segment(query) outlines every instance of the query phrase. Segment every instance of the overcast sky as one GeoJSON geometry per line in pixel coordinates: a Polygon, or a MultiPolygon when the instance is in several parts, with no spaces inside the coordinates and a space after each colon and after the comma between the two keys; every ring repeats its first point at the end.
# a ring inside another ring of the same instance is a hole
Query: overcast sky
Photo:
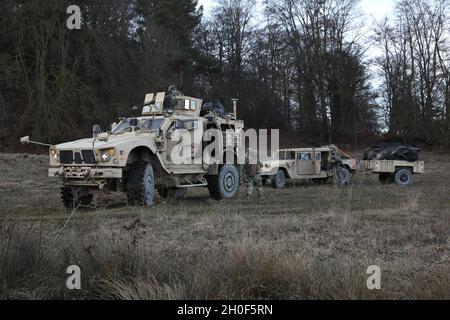
{"type": "MultiPolygon", "coordinates": [[[[359,41],[367,41],[368,44],[373,42],[369,39],[373,33],[373,28],[378,21],[378,23],[387,18],[393,17],[396,0],[359,0],[359,7],[362,12],[361,18],[363,21],[362,28],[357,30],[361,37],[359,41]]],[[[204,6],[204,15],[208,17],[217,0],[198,0],[199,4],[204,6]]],[[[381,54],[380,49],[375,46],[371,45],[365,54],[365,59],[372,60],[381,54]]],[[[377,73],[377,68],[371,64],[370,68],[372,72],[372,86],[376,87],[380,85],[381,81],[377,73]]],[[[256,0],[257,3],[256,14],[254,15],[262,17],[264,8],[264,0],[256,0]]]]}
{"type": "MultiPolygon", "coordinates": [[[[371,21],[376,20],[381,20],[392,15],[394,8],[395,0],[360,0],[360,6],[362,10],[371,21]]],[[[203,5],[205,11],[205,15],[209,14],[213,6],[214,6],[215,0],[198,0],[199,5],[203,5]]],[[[263,0],[257,0],[260,13],[263,7],[263,0]]]]}

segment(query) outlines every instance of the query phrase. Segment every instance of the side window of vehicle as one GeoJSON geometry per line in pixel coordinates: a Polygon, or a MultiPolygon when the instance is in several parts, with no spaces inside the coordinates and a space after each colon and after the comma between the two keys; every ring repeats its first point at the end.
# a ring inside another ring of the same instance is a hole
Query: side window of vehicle
{"type": "Polygon", "coordinates": [[[295,153],[296,155],[295,151],[292,151],[288,152],[288,159],[291,160],[295,160],[295,153]]]}
{"type": "Polygon", "coordinates": [[[285,154],[286,155],[285,151],[279,151],[279,160],[286,160],[285,154]]]}
{"type": "Polygon", "coordinates": [[[198,127],[198,120],[185,120],[187,121],[183,121],[183,125],[185,129],[190,130],[197,129],[198,127]]]}
{"type": "Polygon", "coordinates": [[[194,100],[190,100],[190,109],[192,110],[196,110],[197,106],[196,101],[194,100]]]}
{"type": "Polygon", "coordinates": [[[321,153],[319,152],[316,153],[316,158],[315,159],[316,161],[320,161],[321,159],[321,153]]]}
{"type": "Polygon", "coordinates": [[[183,129],[185,128],[184,125],[183,121],[178,120],[174,120],[171,124],[168,130],[169,131],[174,131],[178,129],[183,129]]]}
{"type": "Polygon", "coordinates": [[[299,153],[298,156],[298,160],[307,161],[308,161],[312,160],[311,153],[299,153]]]}

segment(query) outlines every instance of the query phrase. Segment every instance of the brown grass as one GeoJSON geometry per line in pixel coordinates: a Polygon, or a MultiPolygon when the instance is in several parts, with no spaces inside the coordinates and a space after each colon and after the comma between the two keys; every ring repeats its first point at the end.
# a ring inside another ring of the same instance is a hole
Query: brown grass
{"type": "Polygon", "coordinates": [[[357,299],[450,299],[450,256],[449,246],[450,224],[450,164],[448,155],[425,154],[427,173],[416,178],[413,186],[405,189],[379,185],[376,176],[357,176],[350,188],[342,189],[331,186],[293,185],[283,190],[275,190],[267,185],[264,199],[260,201],[246,201],[243,196],[231,201],[217,202],[210,199],[206,190],[188,191],[187,199],[158,203],[151,209],[123,207],[121,198],[110,208],[104,207],[112,201],[98,199],[99,209],[76,213],[73,220],[52,249],[46,249],[66,217],[59,200],[57,181],[46,178],[46,157],[0,154],[0,298],[37,299],[53,298],[72,299],[357,299]],[[66,268],[72,264],[80,265],[82,272],[82,291],[70,291],[65,288],[66,268]],[[366,268],[374,264],[382,268],[382,291],[371,291],[366,288],[366,268]]]}

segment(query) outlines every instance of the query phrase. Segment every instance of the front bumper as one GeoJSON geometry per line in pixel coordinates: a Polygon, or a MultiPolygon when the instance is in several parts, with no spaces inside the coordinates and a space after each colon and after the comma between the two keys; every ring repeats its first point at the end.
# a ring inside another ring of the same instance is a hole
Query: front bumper
{"type": "Polygon", "coordinates": [[[57,168],[53,167],[48,169],[48,177],[57,177],[61,179],[65,185],[80,186],[93,186],[101,188],[106,184],[108,179],[112,179],[117,178],[119,179],[123,177],[122,168],[114,168],[84,167],[59,167],[57,168]]]}

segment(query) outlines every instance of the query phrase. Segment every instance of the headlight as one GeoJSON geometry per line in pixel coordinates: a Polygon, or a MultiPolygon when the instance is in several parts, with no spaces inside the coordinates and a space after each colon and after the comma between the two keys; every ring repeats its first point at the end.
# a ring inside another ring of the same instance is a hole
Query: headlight
{"type": "Polygon", "coordinates": [[[58,156],[57,150],[53,148],[51,148],[50,151],[50,157],[55,160],[57,160],[58,156]]]}
{"type": "Polygon", "coordinates": [[[109,148],[111,149],[100,150],[101,154],[100,157],[102,162],[109,162],[111,158],[111,157],[115,155],[115,149],[113,148],[109,148]]]}

